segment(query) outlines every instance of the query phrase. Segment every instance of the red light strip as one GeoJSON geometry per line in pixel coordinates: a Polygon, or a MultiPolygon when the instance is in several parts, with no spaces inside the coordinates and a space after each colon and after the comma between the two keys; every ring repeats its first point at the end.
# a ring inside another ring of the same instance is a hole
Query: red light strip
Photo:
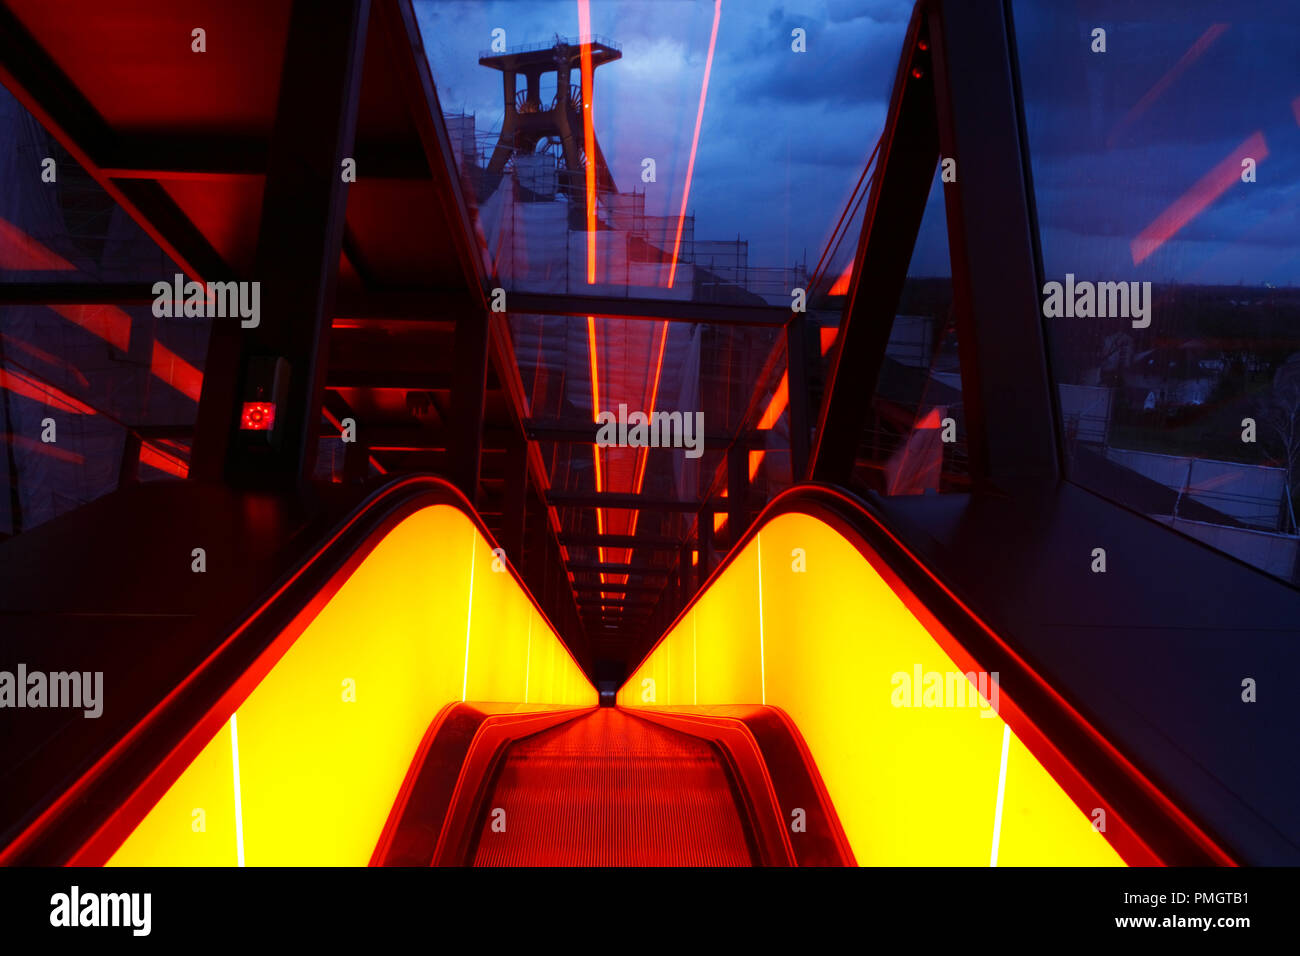
{"type": "MultiPolygon", "coordinates": [[[[342,425],[340,421],[336,416],[332,414],[328,408],[322,407],[322,414],[331,424],[335,428],[342,432],[342,425]]],[[[368,455],[369,464],[377,470],[379,474],[384,475],[389,474],[378,462],[373,455],[368,455]]]]}
{"type": "MultiPolygon", "coordinates": [[[[773,429],[788,405],[788,374],[783,374],[780,383],[771,398],[756,429],[762,431],[773,429]]],[[[750,482],[754,479],[765,457],[766,452],[762,449],[749,451],[749,476],[750,482]]]]}
{"type": "Polygon", "coordinates": [[[123,352],[129,351],[129,342],[131,330],[131,318],[126,312],[116,306],[96,305],[53,305],[49,307],[60,315],[107,342],[123,352]]]}
{"type": "Polygon", "coordinates": [[[142,443],[140,451],[139,461],[141,465],[146,465],[165,472],[182,479],[188,477],[188,465],[182,460],[164,452],[160,449],[148,443],[142,443]]]}
{"type": "Polygon", "coordinates": [[[820,352],[823,357],[827,355],[834,343],[839,331],[839,326],[834,327],[822,327],[819,331],[819,338],[820,352]]]}
{"type": "Polygon", "coordinates": [[[36,401],[56,410],[81,415],[98,415],[97,410],[54,386],[46,384],[11,367],[7,369],[0,369],[0,389],[5,389],[23,397],[36,401]]]}
{"type": "MultiPolygon", "coordinates": [[[[648,406],[648,415],[653,416],[657,403],[657,395],[660,382],[669,324],[665,321],[661,326],[661,334],[654,376],[648,406]]],[[[639,494],[642,488],[648,457],[649,447],[638,448],[638,455],[634,480],[634,494],[639,494]]],[[[636,509],[631,516],[629,534],[635,535],[640,512],[636,509]]]]}
{"type": "Polygon", "coordinates": [[[582,87],[583,121],[583,135],[585,155],[585,184],[587,231],[587,285],[596,284],[596,195],[594,117],[592,109],[593,77],[594,71],[591,52],[591,28],[589,0],[578,0],[578,11],[580,42],[580,71],[582,87]]]}
{"type": "Polygon", "coordinates": [[[774,392],[758,425],[758,430],[768,430],[773,429],[788,405],[788,376],[783,374],[780,383],[774,392]]]}
{"type": "Polygon", "coordinates": [[[0,339],[4,344],[6,348],[12,347],[43,363],[58,369],[76,378],[81,386],[88,387],[90,383],[83,373],[70,363],[54,355],[36,347],[12,335],[0,333],[0,339]]]}
{"type": "Polygon", "coordinates": [[[0,268],[15,271],[75,271],[75,266],[44,246],[21,229],[0,217],[0,268]]]}
{"type": "Polygon", "coordinates": [[[1183,55],[1175,65],[1133,106],[1108,135],[1106,143],[1108,148],[1113,147],[1122,133],[1147,111],[1154,102],[1229,28],[1229,24],[1217,23],[1211,25],[1183,55]]]}
{"type": "Polygon", "coordinates": [[[851,259],[845,269],[829,289],[828,295],[842,295],[847,294],[850,286],[854,263],[851,259]]]}
{"type": "Polygon", "coordinates": [[[1232,185],[1240,181],[1243,159],[1249,157],[1260,163],[1270,154],[1262,132],[1257,131],[1214,167],[1188,191],[1165,210],[1131,242],[1131,253],[1135,265],[1150,257],[1170,238],[1200,214],[1232,185]]]}
{"type": "MultiPolygon", "coordinates": [[[[490,543],[495,540],[464,494],[443,480],[416,476],[398,479],[377,492],[314,552],[192,671],[59,796],[7,846],[0,848],[0,866],[7,866],[62,813],[79,802],[88,787],[166,713],[167,709],[216,664],[226,650],[373,508],[383,504],[385,498],[412,484],[439,485],[490,543]]],[[[284,630],[275,638],[157,765],[127,799],[72,856],[67,865],[102,865],[217,731],[298,638],[284,630]]],[[[545,624],[558,635],[550,619],[512,565],[506,567],[545,624]]],[[[563,640],[559,642],[576,667],[582,670],[568,645],[563,640]]]]}
{"type": "MultiPolygon", "coordinates": [[[[594,316],[587,316],[590,377],[592,396],[592,407],[593,423],[597,422],[600,411],[597,348],[594,316]]],[[[598,493],[604,491],[600,446],[593,442],[593,450],[595,473],[595,486],[598,493]]],[[[603,510],[597,507],[596,512],[598,533],[604,533],[603,510]]],[[[603,548],[598,547],[598,556],[601,563],[605,561],[603,548]]],[[[605,583],[605,575],[601,574],[601,583],[605,583]]]]}
{"type": "MultiPolygon", "coordinates": [[[[0,268],[18,271],[76,271],[76,267],[12,224],[0,217],[0,268]]],[[[123,351],[128,351],[131,325],[130,317],[118,307],[99,305],[51,305],[56,312],[123,351]]]]}
{"type": "Polygon", "coordinates": [[[10,433],[0,433],[0,437],[9,443],[35,453],[80,465],[84,464],[84,456],[78,453],[59,448],[56,444],[37,441],[26,436],[10,433]]]}
{"type": "Polygon", "coordinates": [[[151,373],[197,403],[200,398],[204,375],[195,367],[155,340],[153,344],[151,362],[151,373]]]}
{"type": "Polygon", "coordinates": [[[714,16],[708,52],[699,101],[681,208],[678,221],[668,282],[668,288],[673,288],[685,218],[692,180],[709,81],[715,49],[721,10],[721,0],[715,0],[714,16]]]}

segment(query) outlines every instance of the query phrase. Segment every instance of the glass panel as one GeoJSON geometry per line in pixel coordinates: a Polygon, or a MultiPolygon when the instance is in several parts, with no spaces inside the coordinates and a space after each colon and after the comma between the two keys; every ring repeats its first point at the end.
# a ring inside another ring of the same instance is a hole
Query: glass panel
{"type": "Polygon", "coordinates": [[[779,327],[716,326],[687,323],[558,316],[511,315],[511,331],[531,420],[541,440],[558,431],[569,433],[567,442],[554,444],[546,453],[554,490],[638,493],[674,498],[699,496],[709,487],[724,456],[707,446],[719,437],[734,435],[751,406],[761,375],[783,333],[779,327]],[[591,446],[577,441],[592,429],[597,411],[620,416],[620,405],[627,413],[665,413],[691,419],[691,429],[673,429],[691,443],[684,448],[604,447],[597,465],[591,446]]]}
{"type": "Polygon", "coordinates": [[[0,308],[0,429],[6,440],[0,508],[0,532],[15,535],[116,489],[121,481],[186,477],[211,321],[204,319],[156,319],[148,307],[86,306],[20,306],[0,308]]]}
{"type": "Polygon", "coordinates": [[[1296,483],[1300,444],[1300,192],[1296,190],[1300,134],[1300,10],[1288,1],[1106,6],[1104,17],[1073,6],[1016,1],[1014,8],[1046,283],[1060,282],[1060,309],[1043,293],[1071,478],[1283,579],[1297,580],[1296,483]],[[1093,52],[1098,27],[1106,29],[1105,52],[1093,52]]]}
{"type": "Polygon", "coordinates": [[[691,0],[519,0],[452,4],[416,1],[416,10],[429,60],[470,199],[481,227],[487,268],[510,290],[787,305],[794,287],[806,288],[878,136],[911,4],[880,5],[868,16],[845,10],[798,12],[767,4],[713,4],[691,0]]]}
{"type": "Polygon", "coordinates": [[[152,281],[173,276],[178,271],[166,255],[4,87],[0,86],[0,213],[0,282],[152,281]]]}
{"type": "Polygon", "coordinates": [[[864,428],[852,481],[886,495],[906,495],[969,490],[966,433],[956,332],[952,312],[952,282],[942,184],[936,171],[883,361],[868,420],[864,428]]]}
{"type": "MultiPolygon", "coordinates": [[[[155,317],[149,306],[83,305],[0,306],[0,537],[18,534],[112,491],[125,481],[170,479],[186,477],[211,324],[208,319],[155,317]]],[[[0,282],[56,283],[169,280],[178,272],[170,260],[4,89],[0,87],[0,282]],[[41,180],[42,157],[55,158],[55,180],[41,180]]]]}

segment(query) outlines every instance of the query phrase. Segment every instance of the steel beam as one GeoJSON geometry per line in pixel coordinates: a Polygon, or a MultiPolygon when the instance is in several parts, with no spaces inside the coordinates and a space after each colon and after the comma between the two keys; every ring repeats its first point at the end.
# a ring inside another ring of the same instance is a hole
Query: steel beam
{"type": "Polygon", "coordinates": [[[571,547],[630,548],[659,551],[669,551],[676,550],[681,542],[673,537],[606,534],[594,534],[560,533],[559,544],[571,547]]]}
{"type": "Polygon", "coordinates": [[[607,508],[649,511],[694,512],[699,508],[699,502],[693,500],[656,498],[648,495],[628,494],[608,492],[568,492],[552,491],[547,494],[547,502],[553,507],[607,508]]]}
{"type": "Polygon", "coordinates": [[[520,569],[524,568],[525,528],[528,491],[528,478],[525,440],[522,435],[515,435],[507,444],[504,457],[505,478],[504,487],[504,504],[502,516],[502,529],[499,542],[511,564],[520,569]]]}
{"type": "Polygon", "coordinates": [[[470,313],[463,316],[457,324],[454,345],[455,366],[451,412],[448,423],[451,479],[473,504],[477,503],[481,460],[488,363],[488,321],[485,313],[470,313]]]}
{"type": "Polygon", "coordinates": [[[1060,470],[1055,395],[1048,366],[1040,294],[1040,255],[1026,142],[1009,5],[961,0],[933,0],[928,5],[941,155],[956,158],[955,180],[944,185],[967,446],[972,479],[995,483],[1057,480],[1060,470]]]}
{"type": "Polygon", "coordinates": [[[253,277],[262,284],[260,325],[238,330],[240,385],[226,411],[228,434],[225,474],[234,483],[255,486],[291,486],[311,479],[315,462],[328,359],[328,341],[343,234],[347,189],[340,176],[341,161],[352,154],[370,5],[369,0],[297,0],[292,7],[268,163],[253,277]],[[283,359],[288,369],[287,395],[276,412],[275,443],[239,429],[240,406],[261,361],[283,359]]]}
{"type": "Polygon", "coordinates": [[[811,400],[809,392],[807,361],[809,353],[807,347],[810,328],[802,313],[794,313],[786,329],[787,378],[789,441],[792,483],[797,483],[805,479],[810,451],[810,424],[809,408],[811,400]]]}
{"type": "Polygon", "coordinates": [[[670,573],[668,568],[641,567],[627,564],[609,563],[569,563],[566,569],[571,573],[600,573],[609,574],[666,576],[670,573]]]}
{"type": "Polygon", "coordinates": [[[713,325],[784,326],[789,310],[778,306],[726,304],[677,300],[656,300],[517,292],[507,290],[506,307],[510,314],[529,314],[696,323],[713,325]]]}
{"type": "MultiPolygon", "coordinates": [[[[523,424],[526,435],[530,440],[560,443],[595,444],[601,426],[588,420],[559,421],[553,420],[525,419],[523,424]]],[[[712,450],[725,449],[733,443],[732,436],[720,433],[711,433],[704,436],[703,447],[712,450]]],[[[665,448],[670,451],[675,449],[665,448]]]]}
{"type": "Polygon", "coordinates": [[[924,36],[924,4],[917,4],[906,34],[852,272],[840,336],[822,405],[810,469],[813,479],[843,484],[851,478],[856,452],[870,407],[940,152],[929,56],[918,47],[924,36]]]}
{"type": "Polygon", "coordinates": [[[635,592],[650,593],[662,593],[663,585],[641,584],[625,584],[621,585],[609,584],[589,584],[575,583],[572,588],[577,592],[616,593],[631,593],[635,592]]]}

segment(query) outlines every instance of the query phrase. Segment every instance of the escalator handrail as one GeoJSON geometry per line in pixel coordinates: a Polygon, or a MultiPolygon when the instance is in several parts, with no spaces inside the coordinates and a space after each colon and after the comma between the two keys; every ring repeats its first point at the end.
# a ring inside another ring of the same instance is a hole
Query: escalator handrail
{"type": "Polygon", "coordinates": [[[1006,720],[1041,762],[1077,775],[1119,812],[1140,845],[1136,855],[1171,865],[1236,865],[1222,840],[1188,815],[1084,715],[1083,708],[1049,683],[1027,658],[998,633],[889,528],[881,511],[865,498],[838,486],[811,482],[793,486],[772,499],[629,674],[629,681],[766,525],[781,514],[799,513],[824,521],[851,543],[897,592],[892,576],[920,602],[909,610],[929,612],[952,637],[959,648],[990,671],[997,670],[1004,699],[1016,702],[1006,720]]]}
{"type": "MultiPolygon", "coordinates": [[[[361,562],[394,526],[414,512],[435,505],[450,505],[465,514],[494,550],[498,544],[463,492],[442,478],[432,475],[405,475],[382,483],[322,536],[322,541],[278,579],[238,620],[242,620],[202,662],[37,815],[0,853],[0,865],[101,864],[112,853],[273,666],[361,562]]],[[[509,573],[553,633],[560,634],[524,582],[513,562],[505,561],[509,573]]],[[[578,665],[561,637],[561,644],[578,665]]]]}

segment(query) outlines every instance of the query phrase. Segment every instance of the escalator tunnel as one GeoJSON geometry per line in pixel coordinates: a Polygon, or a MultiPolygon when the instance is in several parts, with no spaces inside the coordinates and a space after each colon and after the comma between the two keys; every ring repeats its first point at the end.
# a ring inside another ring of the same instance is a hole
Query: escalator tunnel
{"type": "Polygon", "coordinates": [[[19,771],[44,785],[45,796],[6,837],[0,863],[122,865],[653,866],[1225,863],[1231,859],[891,535],[865,502],[830,486],[800,485],[774,500],[612,698],[603,700],[512,568],[497,560],[487,528],[459,492],[439,478],[407,478],[385,483],[322,534],[228,634],[123,734],[98,741],[91,762],[52,764],[69,749],[35,744],[19,771]],[[947,693],[946,706],[927,706],[935,692],[947,693]]]}

